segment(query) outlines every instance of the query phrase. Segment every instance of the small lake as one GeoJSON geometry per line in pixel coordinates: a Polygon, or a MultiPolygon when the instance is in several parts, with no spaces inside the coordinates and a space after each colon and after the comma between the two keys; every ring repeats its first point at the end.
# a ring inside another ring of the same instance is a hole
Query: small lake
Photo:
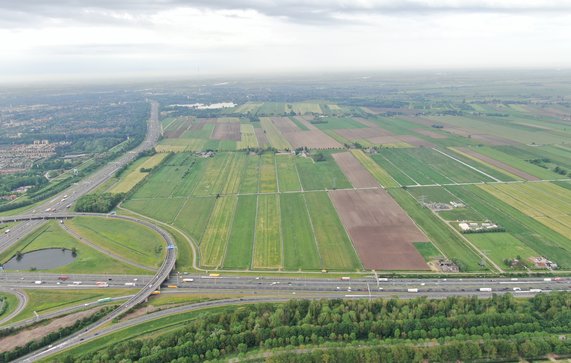
{"type": "Polygon", "coordinates": [[[22,254],[21,258],[18,260],[15,256],[3,265],[4,270],[29,270],[34,267],[38,270],[43,270],[52,269],[69,264],[74,261],[76,257],[72,256],[71,250],[58,248],[51,248],[47,249],[42,249],[22,254]]]}

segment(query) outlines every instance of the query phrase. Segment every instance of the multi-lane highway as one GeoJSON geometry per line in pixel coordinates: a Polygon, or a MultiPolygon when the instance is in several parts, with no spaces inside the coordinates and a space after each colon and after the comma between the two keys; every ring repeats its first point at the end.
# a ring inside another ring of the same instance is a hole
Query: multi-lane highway
{"type": "MultiPolygon", "coordinates": [[[[71,186],[48,201],[38,205],[26,214],[35,215],[65,211],[66,207],[74,202],[82,196],[88,193],[109,179],[113,177],[116,171],[133,160],[139,152],[151,149],[159,139],[161,130],[159,118],[159,105],[156,101],[151,101],[151,115],[147,124],[147,132],[145,140],[137,147],[101,168],[78,183],[71,186]]],[[[11,228],[9,233],[0,234],[0,253],[4,252],[8,248],[33,231],[41,226],[45,221],[41,219],[37,219],[18,224],[11,228]]]]}

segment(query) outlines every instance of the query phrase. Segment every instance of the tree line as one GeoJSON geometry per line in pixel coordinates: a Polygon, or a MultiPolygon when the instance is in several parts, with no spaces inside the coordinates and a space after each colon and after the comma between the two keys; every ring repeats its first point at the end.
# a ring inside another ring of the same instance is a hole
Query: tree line
{"type": "Polygon", "coordinates": [[[571,343],[558,338],[571,330],[571,294],[566,293],[538,294],[527,300],[516,300],[510,293],[482,300],[475,297],[451,297],[441,300],[418,298],[411,300],[386,299],[364,300],[293,300],[284,304],[261,304],[240,306],[230,310],[202,315],[186,324],[179,330],[144,340],[131,339],[79,357],[67,357],[69,361],[98,362],[138,361],[143,362],[202,362],[237,356],[276,351],[286,347],[297,354],[270,355],[269,361],[282,362],[352,361],[369,362],[377,361],[397,362],[430,360],[439,361],[494,359],[513,359],[519,357],[536,357],[551,353],[571,353],[571,343]],[[339,346],[340,350],[329,349],[333,343],[339,346]],[[362,349],[353,349],[354,345],[367,346],[362,349]]]}

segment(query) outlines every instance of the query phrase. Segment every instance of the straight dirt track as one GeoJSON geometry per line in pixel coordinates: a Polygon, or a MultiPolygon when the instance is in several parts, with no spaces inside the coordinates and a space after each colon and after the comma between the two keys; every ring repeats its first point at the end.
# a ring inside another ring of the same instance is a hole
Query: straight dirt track
{"type": "Polygon", "coordinates": [[[338,190],[329,192],[330,197],[339,215],[344,226],[352,240],[365,269],[388,270],[428,270],[427,264],[412,243],[430,241],[417,227],[407,214],[392,198],[387,192],[381,189],[363,190],[338,190]]]}
{"type": "Polygon", "coordinates": [[[379,187],[379,185],[375,179],[350,152],[345,152],[339,153],[332,154],[333,158],[347,177],[351,183],[355,188],[360,188],[379,187]]]}

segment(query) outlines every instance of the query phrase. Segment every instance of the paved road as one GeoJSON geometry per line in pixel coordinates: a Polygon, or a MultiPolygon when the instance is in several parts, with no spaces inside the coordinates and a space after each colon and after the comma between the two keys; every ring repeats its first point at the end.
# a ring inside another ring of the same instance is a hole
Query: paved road
{"type": "MultiPolygon", "coordinates": [[[[38,315],[38,316],[2,326],[0,330],[4,329],[13,328],[19,328],[27,326],[31,324],[39,322],[45,320],[52,319],[73,313],[82,310],[94,307],[98,305],[102,304],[102,302],[96,301],[86,303],[82,304],[64,308],[53,312],[38,315]]],[[[110,298],[107,302],[113,302],[125,300],[130,298],[134,295],[127,295],[123,296],[110,298]]],[[[5,320],[9,321],[10,319],[5,320]]]]}
{"type": "MultiPolygon", "coordinates": [[[[159,105],[156,101],[151,101],[151,115],[148,122],[146,138],[142,143],[135,148],[99,169],[78,183],[69,187],[49,200],[37,206],[31,211],[25,214],[32,215],[65,211],[67,206],[70,205],[80,197],[88,193],[109,179],[113,177],[116,171],[133,160],[140,152],[150,149],[154,147],[160,136],[159,105]]],[[[37,220],[30,220],[19,224],[11,228],[9,233],[4,233],[0,235],[0,253],[5,251],[24,237],[45,223],[41,218],[37,220]]]]}
{"type": "Polygon", "coordinates": [[[16,316],[24,309],[28,302],[28,296],[23,292],[19,290],[11,288],[9,289],[4,288],[0,287],[0,291],[1,291],[12,294],[16,296],[18,300],[18,305],[16,309],[11,313],[7,316],[0,320],[0,325],[5,323],[9,321],[16,316]]]}

